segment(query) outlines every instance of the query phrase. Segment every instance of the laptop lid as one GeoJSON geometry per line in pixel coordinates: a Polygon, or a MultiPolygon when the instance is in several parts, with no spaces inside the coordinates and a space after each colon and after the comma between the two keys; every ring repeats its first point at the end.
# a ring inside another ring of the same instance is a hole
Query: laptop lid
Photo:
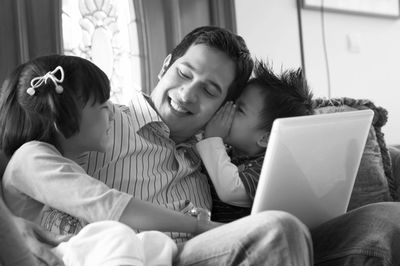
{"type": "Polygon", "coordinates": [[[277,119],[274,121],[259,180],[252,208],[251,214],[266,210],[283,210],[296,216],[310,228],[314,227],[326,221],[346,212],[362,155],[373,117],[373,110],[362,110],[358,111],[343,112],[277,119]]]}

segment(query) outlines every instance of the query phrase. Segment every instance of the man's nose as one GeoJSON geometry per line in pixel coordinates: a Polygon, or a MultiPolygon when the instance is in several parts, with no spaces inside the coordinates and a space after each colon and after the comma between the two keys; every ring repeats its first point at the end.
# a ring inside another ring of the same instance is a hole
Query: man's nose
{"type": "Polygon", "coordinates": [[[180,95],[180,98],[182,102],[188,102],[192,103],[197,101],[198,95],[199,94],[201,89],[201,85],[197,82],[191,82],[193,83],[183,85],[179,91],[180,95]]]}

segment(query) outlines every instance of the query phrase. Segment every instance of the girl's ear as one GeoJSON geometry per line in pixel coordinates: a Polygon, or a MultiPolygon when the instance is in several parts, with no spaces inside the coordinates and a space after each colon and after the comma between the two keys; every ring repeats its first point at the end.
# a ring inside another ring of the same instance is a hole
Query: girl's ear
{"type": "Polygon", "coordinates": [[[171,61],[171,57],[172,57],[170,53],[164,60],[162,67],[157,77],[158,77],[159,81],[165,73],[169,66],[171,61]]]}
{"type": "Polygon", "coordinates": [[[263,148],[267,148],[269,138],[270,134],[270,132],[266,132],[260,136],[257,142],[257,145],[263,148]]]}

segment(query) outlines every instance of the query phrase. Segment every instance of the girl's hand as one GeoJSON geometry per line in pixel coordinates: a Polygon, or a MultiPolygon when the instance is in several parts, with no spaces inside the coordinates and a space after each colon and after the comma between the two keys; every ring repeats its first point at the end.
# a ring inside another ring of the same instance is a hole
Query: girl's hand
{"type": "Polygon", "coordinates": [[[232,103],[234,102],[228,101],[224,106],[220,108],[217,112],[210,120],[206,126],[204,133],[204,137],[206,138],[215,137],[220,137],[223,139],[228,136],[232,123],[236,109],[236,106],[232,103]]]}
{"type": "Polygon", "coordinates": [[[14,217],[15,224],[26,242],[25,242],[37,260],[39,265],[65,265],[53,252],[52,254],[51,248],[56,246],[62,242],[67,240],[71,237],[67,236],[57,236],[50,232],[46,231],[39,226],[31,222],[24,219],[18,217],[14,217]]]}

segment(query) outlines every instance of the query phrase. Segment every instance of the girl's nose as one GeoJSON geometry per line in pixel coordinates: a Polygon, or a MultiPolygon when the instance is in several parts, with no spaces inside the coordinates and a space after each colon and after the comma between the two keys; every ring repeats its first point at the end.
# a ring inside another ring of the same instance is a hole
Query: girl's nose
{"type": "Polygon", "coordinates": [[[108,101],[109,120],[111,122],[113,121],[115,117],[114,116],[113,107],[111,103],[109,102],[108,101]]]}

